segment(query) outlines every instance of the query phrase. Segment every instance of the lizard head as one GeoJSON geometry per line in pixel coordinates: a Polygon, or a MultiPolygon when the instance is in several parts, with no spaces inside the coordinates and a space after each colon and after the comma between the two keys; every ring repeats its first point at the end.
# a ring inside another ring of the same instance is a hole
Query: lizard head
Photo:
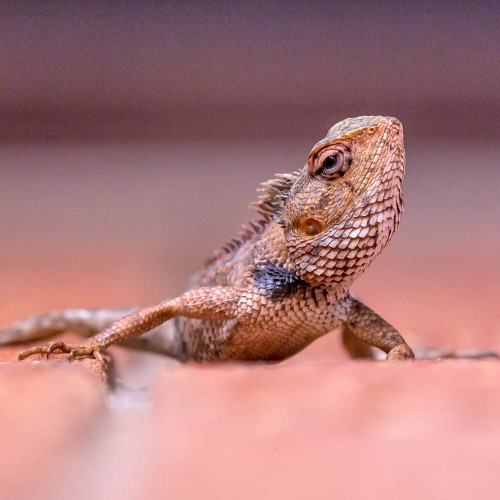
{"type": "Polygon", "coordinates": [[[378,116],[365,116],[343,120],[328,130],[327,136],[313,147],[306,165],[290,188],[280,219],[285,235],[286,244],[293,266],[302,279],[314,285],[333,285],[337,283],[349,283],[360,274],[382,250],[391,238],[399,222],[403,208],[402,190],[405,162],[402,124],[395,118],[378,116]]]}

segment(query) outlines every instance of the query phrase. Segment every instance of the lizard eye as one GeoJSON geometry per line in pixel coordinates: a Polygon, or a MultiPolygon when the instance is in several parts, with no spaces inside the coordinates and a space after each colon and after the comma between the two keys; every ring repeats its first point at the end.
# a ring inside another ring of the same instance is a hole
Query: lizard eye
{"type": "Polygon", "coordinates": [[[323,160],[323,164],[322,165],[323,169],[329,169],[336,166],[338,156],[336,155],[329,155],[323,160]]]}
{"type": "Polygon", "coordinates": [[[318,157],[315,173],[328,180],[333,180],[343,176],[352,164],[352,157],[349,149],[338,145],[329,148],[318,157]]]}

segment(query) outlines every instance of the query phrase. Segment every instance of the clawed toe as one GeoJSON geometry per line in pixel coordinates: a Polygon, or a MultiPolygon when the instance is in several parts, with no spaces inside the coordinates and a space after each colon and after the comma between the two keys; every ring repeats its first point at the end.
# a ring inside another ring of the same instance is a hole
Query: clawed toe
{"type": "Polygon", "coordinates": [[[48,343],[44,346],[38,346],[22,351],[18,356],[18,360],[23,360],[34,355],[46,355],[48,357],[52,354],[58,353],[69,354],[68,359],[71,361],[80,358],[93,357],[100,361],[103,361],[103,357],[97,348],[91,345],[75,345],[67,344],[61,341],[53,342],[48,343]]]}
{"type": "Polygon", "coordinates": [[[79,358],[92,357],[99,361],[103,361],[103,357],[99,350],[95,347],[90,345],[83,345],[81,346],[74,346],[69,352],[69,359],[74,360],[79,358]]]}
{"type": "Polygon", "coordinates": [[[67,345],[63,342],[51,342],[43,346],[39,346],[28,349],[21,352],[18,356],[18,360],[23,360],[31,356],[38,354],[42,355],[46,353],[47,359],[51,353],[58,352],[66,353],[70,352],[67,345]]]}
{"type": "Polygon", "coordinates": [[[406,344],[399,344],[390,351],[387,356],[387,360],[414,360],[415,356],[413,352],[410,347],[406,344]]]}

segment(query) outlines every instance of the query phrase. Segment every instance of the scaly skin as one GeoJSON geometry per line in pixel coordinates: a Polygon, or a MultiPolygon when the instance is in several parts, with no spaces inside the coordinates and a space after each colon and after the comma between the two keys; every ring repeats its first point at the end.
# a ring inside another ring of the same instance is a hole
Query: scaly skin
{"type": "Polygon", "coordinates": [[[355,356],[369,345],[383,349],[389,359],[413,359],[413,352],[398,332],[369,308],[350,296],[349,287],[388,243],[398,226],[403,208],[402,190],[405,162],[402,125],[394,117],[366,116],[344,120],[330,129],[326,137],[314,146],[303,169],[297,172],[281,175],[263,184],[261,197],[254,207],[262,218],[244,228],[240,238],[231,242],[206,263],[192,279],[188,291],[176,298],[130,312],[106,310],[69,310],[28,318],[0,331],[1,341],[40,339],[68,329],[87,335],[97,334],[78,346],[56,342],[22,352],[20,359],[39,353],[66,352],[72,357],[97,356],[112,344],[125,342],[134,347],[156,351],[184,360],[207,362],[236,360],[253,361],[275,361],[287,358],[338,326],[343,325],[346,347],[355,356]]]}

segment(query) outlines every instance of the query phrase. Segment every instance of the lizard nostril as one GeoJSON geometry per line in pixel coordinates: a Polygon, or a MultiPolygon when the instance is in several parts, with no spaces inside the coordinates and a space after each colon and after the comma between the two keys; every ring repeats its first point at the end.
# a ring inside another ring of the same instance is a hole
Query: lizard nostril
{"type": "Polygon", "coordinates": [[[311,218],[307,218],[302,222],[301,227],[302,231],[309,236],[313,236],[318,234],[323,231],[323,225],[317,219],[311,218]]]}

